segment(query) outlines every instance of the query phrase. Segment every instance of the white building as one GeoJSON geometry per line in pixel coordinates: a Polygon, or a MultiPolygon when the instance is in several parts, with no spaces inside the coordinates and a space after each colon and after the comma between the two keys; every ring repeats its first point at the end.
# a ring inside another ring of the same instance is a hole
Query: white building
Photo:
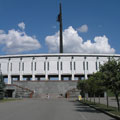
{"type": "Polygon", "coordinates": [[[99,71],[100,64],[101,65],[102,65],[111,58],[113,57],[116,59],[120,58],[120,55],[118,54],[28,54],[26,55],[10,55],[0,56],[0,68],[2,72],[4,80],[6,80],[8,84],[10,84],[15,80],[22,81],[29,80],[34,81],[39,80],[43,81],[54,80],[59,80],[57,81],[66,80],[71,80],[73,81],[81,79],[86,79],[92,74],[98,71],[99,71]]]}

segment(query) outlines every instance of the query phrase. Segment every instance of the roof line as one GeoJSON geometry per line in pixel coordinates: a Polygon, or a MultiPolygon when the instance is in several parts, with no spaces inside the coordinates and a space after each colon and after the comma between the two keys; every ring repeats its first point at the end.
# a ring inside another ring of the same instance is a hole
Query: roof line
{"type": "Polygon", "coordinates": [[[13,58],[26,57],[52,57],[65,56],[83,56],[94,57],[98,57],[96,56],[100,57],[98,56],[103,57],[120,57],[120,54],[87,54],[73,53],[64,53],[60,54],[61,53],[57,54],[25,54],[11,55],[3,55],[1,56],[0,54],[0,58],[13,58]]]}

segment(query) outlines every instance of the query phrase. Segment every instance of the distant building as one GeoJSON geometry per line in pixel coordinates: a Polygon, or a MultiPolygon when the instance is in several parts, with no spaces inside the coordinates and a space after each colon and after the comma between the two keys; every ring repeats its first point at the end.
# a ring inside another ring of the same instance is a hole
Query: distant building
{"type": "Polygon", "coordinates": [[[112,57],[116,59],[120,58],[120,55],[118,54],[28,54],[24,55],[10,55],[0,56],[0,68],[2,72],[4,80],[8,83],[6,84],[12,84],[14,80],[15,81],[59,81],[68,81],[66,80],[75,81],[81,79],[86,79],[91,75],[96,72],[99,71],[100,65],[102,65],[106,62],[112,57]]]}

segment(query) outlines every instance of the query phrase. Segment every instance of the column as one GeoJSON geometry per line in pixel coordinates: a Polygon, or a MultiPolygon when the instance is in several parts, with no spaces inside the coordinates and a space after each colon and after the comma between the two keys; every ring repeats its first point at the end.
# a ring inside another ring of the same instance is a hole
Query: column
{"type": "Polygon", "coordinates": [[[59,56],[58,61],[58,73],[59,81],[61,81],[61,60],[59,56]]]}
{"type": "Polygon", "coordinates": [[[11,76],[12,75],[8,74],[8,84],[12,84],[12,81],[11,76]]]}
{"type": "Polygon", "coordinates": [[[20,75],[20,81],[23,81],[23,75],[20,75]]]}
{"type": "Polygon", "coordinates": [[[75,68],[74,70],[75,66],[74,61],[75,63],[74,58],[73,56],[71,60],[72,62],[72,80],[76,80],[74,78],[75,68]]]}
{"type": "Polygon", "coordinates": [[[35,58],[33,56],[32,65],[32,81],[35,81],[35,58]]]}
{"type": "MultiPolygon", "coordinates": [[[[88,79],[88,73],[87,66],[88,68],[87,63],[88,61],[86,59],[87,57],[84,58],[85,66],[85,80],[88,79]]],[[[89,99],[88,98],[88,93],[85,93],[85,98],[89,99]]]]}
{"type": "Polygon", "coordinates": [[[84,69],[85,67],[84,71],[85,79],[88,79],[87,70],[87,63],[86,58],[85,56],[84,61],[85,66],[84,69]]]}
{"type": "Polygon", "coordinates": [[[46,56],[45,62],[45,66],[44,64],[45,70],[45,79],[48,80],[48,60],[46,56]]]}
{"type": "Polygon", "coordinates": [[[20,66],[19,64],[20,76],[20,81],[23,81],[23,67],[22,69],[23,65],[22,66],[23,62],[22,57],[20,60],[20,64],[19,62],[20,66]]]}
{"type": "Polygon", "coordinates": [[[11,69],[10,58],[8,61],[8,67],[7,65],[8,71],[8,84],[12,84],[11,73],[11,69]]]}

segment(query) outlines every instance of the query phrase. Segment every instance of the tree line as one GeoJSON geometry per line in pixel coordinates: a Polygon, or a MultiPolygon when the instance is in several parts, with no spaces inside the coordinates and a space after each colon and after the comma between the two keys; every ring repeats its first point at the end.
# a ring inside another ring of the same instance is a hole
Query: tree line
{"type": "MultiPolygon", "coordinates": [[[[88,93],[90,98],[90,102],[91,101],[91,97],[94,97],[94,103],[95,101],[95,96],[96,94],[99,98],[99,104],[100,102],[100,98],[101,94],[105,92],[108,93],[109,92],[107,91],[111,91],[114,95],[116,99],[118,108],[119,111],[120,109],[119,99],[120,89],[120,59],[116,60],[112,58],[113,59],[109,59],[105,64],[100,66],[100,70],[99,71],[95,73],[87,79],[85,80],[79,80],[77,86],[78,90],[79,88],[81,92],[81,94],[85,99],[85,94],[88,93]]],[[[108,95],[109,94],[107,94],[106,99],[107,97],[107,107],[109,106],[108,95]]]]}
{"type": "Polygon", "coordinates": [[[2,100],[4,98],[5,94],[5,84],[3,78],[1,70],[0,72],[0,100],[2,100]]]}

